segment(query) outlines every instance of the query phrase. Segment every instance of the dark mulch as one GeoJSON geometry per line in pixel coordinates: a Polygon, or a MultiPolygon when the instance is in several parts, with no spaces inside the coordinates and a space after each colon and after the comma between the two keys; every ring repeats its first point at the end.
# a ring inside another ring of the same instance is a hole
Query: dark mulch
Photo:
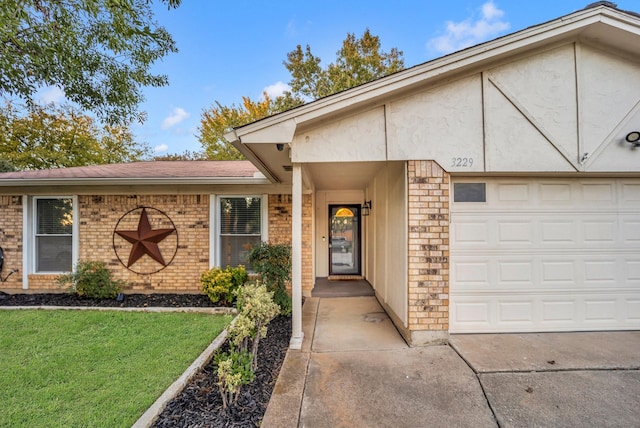
{"type": "MultiPolygon", "coordinates": [[[[267,337],[261,340],[258,356],[258,368],[254,381],[243,389],[242,395],[237,404],[223,411],[221,398],[218,391],[216,369],[212,360],[201,370],[175,399],[171,401],[153,426],[161,427],[256,427],[260,425],[288,347],[291,331],[291,318],[278,316],[269,324],[267,337]]],[[[79,298],[70,294],[45,293],[41,294],[7,294],[0,292],[0,306],[83,306],[122,307],[205,307],[220,306],[212,303],[205,295],[171,294],[127,294],[121,303],[114,299],[102,300],[79,298]]],[[[225,343],[223,350],[228,349],[225,343]]]]}
{"type": "Polygon", "coordinates": [[[38,306],[42,305],[53,306],[109,307],[212,307],[221,306],[220,304],[211,302],[207,295],[185,294],[126,294],[121,302],[116,299],[96,299],[76,296],[75,294],[67,293],[10,294],[0,292],[0,306],[38,306]]]}

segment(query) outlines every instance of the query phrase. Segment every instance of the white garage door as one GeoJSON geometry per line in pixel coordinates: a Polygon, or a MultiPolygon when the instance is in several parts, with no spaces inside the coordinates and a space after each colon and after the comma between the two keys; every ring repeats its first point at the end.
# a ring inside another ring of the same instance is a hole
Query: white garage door
{"type": "Polygon", "coordinates": [[[570,331],[640,329],[640,179],[496,179],[488,180],[453,180],[453,194],[451,210],[450,332],[493,332],[570,331]]]}

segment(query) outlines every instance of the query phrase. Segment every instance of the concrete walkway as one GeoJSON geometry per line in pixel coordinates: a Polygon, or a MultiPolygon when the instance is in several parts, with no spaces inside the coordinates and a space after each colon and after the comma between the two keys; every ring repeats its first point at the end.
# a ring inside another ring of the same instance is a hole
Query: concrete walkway
{"type": "Polygon", "coordinates": [[[303,327],[305,338],[301,351],[288,351],[262,425],[266,428],[293,427],[460,427],[595,426],[638,427],[640,421],[640,332],[497,335],[456,335],[451,337],[451,346],[408,347],[374,297],[351,297],[347,298],[307,298],[303,308],[303,327]]]}

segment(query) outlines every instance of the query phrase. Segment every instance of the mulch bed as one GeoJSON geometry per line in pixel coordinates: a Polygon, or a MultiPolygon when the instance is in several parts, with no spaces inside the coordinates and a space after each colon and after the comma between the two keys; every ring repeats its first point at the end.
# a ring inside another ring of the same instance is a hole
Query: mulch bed
{"type": "MultiPolygon", "coordinates": [[[[289,344],[291,329],[291,318],[278,316],[269,324],[267,337],[261,340],[258,355],[258,368],[254,380],[250,385],[243,387],[242,394],[237,403],[226,410],[222,409],[222,401],[218,391],[216,369],[212,359],[192,380],[177,397],[168,404],[153,426],[160,427],[258,427],[263,417],[289,344]]],[[[205,295],[171,294],[127,294],[121,303],[113,299],[101,300],[82,298],[67,293],[17,294],[7,294],[0,292],[0,306],[50,306],[121,307],[214,307],[219,305],[213,304],[205,295]]],[[[225,343],[223,350],[228,349],[225,343]]]]}

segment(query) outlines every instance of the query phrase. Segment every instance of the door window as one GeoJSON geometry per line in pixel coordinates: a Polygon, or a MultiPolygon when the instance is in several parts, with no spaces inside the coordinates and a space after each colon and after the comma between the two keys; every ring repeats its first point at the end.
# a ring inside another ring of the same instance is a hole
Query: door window
{"type": "Polygon", "coordinates": [[[330,208],[330,252],[329,256],[330,262],[330,273],[333,275],[360,275],[360,207],[357,205],[332,205],[330,208]]]}

